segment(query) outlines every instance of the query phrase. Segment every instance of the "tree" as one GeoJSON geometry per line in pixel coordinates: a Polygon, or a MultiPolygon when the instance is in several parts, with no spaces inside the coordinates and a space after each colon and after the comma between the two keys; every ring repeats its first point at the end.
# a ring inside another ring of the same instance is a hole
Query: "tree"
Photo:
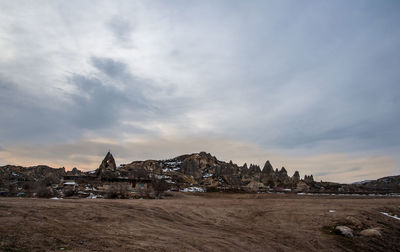
{"type": "Polygon", "coordinates": [[[106,197],[109,198],[113,199],[116,198],[120,198],[124,199],[125,198],[129,198],[129,195],[127,185],[124,183],[113,183],[106,191],[106,197]]]}
{"type": "Polygon", "coordinates": [[[161,179],[153,178],[152,182],[152,186],[154,191],[154,196],[159,199],[164,191],[166,191],[169,187],[168,183],[163,179],[161,179]]]}
{"type": "Polygon", "coordinates": [[[44,182],[36,184],[35,192],[36,192],[37,197],[45,198],[49,198],[54,196],[54,193],[51,187],[47,187],[44,182]]]}

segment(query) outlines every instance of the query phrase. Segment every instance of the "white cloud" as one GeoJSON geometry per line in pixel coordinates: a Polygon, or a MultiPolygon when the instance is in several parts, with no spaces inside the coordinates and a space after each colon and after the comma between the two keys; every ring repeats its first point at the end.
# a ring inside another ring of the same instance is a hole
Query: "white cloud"
{"type": "MultiPolygon", "coordinates": [[[[322,3],[318,1],[289,3],[282,2],[204,1],[115,1],[111,2],[71,1],[66,2],[32,1],[4,2],[0,2],[0,50],[2,54],[0,61],[0,139],[4,148],[18,144],[46,144],[79,142],[89,137],[112,139],[117,142],[134,137],[150,142],[157,137],[182,139],[211,138],[250,143],[262,150],[276,150],[290,160],[300,153],[305,156],[334,155],[346,155],[341,166],[357,175],[350,158],[379,160],[376,156],[388,158],[381,162],[390,163],[391,158],[398,160],[400,132],[396,129],[400,121],[398,75],[400,34],[396,28],[399,21],[397,4],[391,3],[377,5],[373,2],[322,3]]],[[[212,143],[203,145],[206,152],[214,148],[212,143]]],[[[152,153],[155,157],[164,150],[156,149],[152,153]]],[[[382,176],[391,171],[380,168],[382,176]]],[[[323,167],[312,171],[324,173],[323,167]]],[[[303,164],[307,160],[292,159],[303,164]]]]}

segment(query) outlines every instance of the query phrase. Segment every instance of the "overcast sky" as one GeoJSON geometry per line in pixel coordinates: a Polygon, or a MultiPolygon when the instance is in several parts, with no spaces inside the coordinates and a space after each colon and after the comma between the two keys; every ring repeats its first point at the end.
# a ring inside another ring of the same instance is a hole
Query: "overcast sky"
{"type": "Polygon", "coordinates": [[[233,160],[241,166],[244,162],[262,165],[268,158],[274,167],[285,166],[291,175],[297,169],[302,175],[313,173],[317,179],[344,182],[372,179],[400,173],[400,1],[392,1],[190,1],[12,1],[0,0],[0,165],[10,164],[29,165],[44,164],[89,170],[97,168],[106,152],[111,150],[119,164],[144,159],[164,159],[187,153],[206,151],[225,161],[233,160]]]}

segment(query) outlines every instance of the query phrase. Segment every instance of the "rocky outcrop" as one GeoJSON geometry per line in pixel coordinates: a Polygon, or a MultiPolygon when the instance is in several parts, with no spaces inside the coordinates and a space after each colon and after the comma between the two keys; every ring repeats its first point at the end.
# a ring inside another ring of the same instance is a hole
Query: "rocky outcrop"
{"type": "Polygon", "coordinates": [[[84,173],[75,167],[70,171],[68,171],[67,170],[66,175],[71,176],[82,176],[84,173]]]}
{"type": "Polygon", "coordinates": [[[279,171],[277,175],[277,178],[278,186],[282,187],[286,187],[290,185],[290,179],[285,168],[283,166],[279,171]]]}
{"type": "Polygon", "coordinates": [[[262,173],[268,175],[269,175],[275,172],[274,171],[274,170],[269,160],[267,160],[263,168],[262,173]]]}
{"type": "MultiPolygon", "coordinates": [[[[185,157],[182,163],[181,170],[182,173],[186,175],[192,176],[196,179],[201,179],[205,173],[211,174],[210,173],[210,172],[215,173],[219,163],[217,159],[215,157],[208,153],[204,152],[199,152],[201,153],[189,155],[185,157]]],[[[221,173],[221,170],[218,171],[221,173]]]]}
{"type": "Polygon", "coordinates": [[[304,178],[304,182],[308,184],[309,184],[309,185],[314,183],[314,180],[313,175],[307,176],[309,175],[305,175],[304,178]]]}
{"type": "Polygon", "coordinates": [[[377,228],[369,228],[371,229],[366,229],[361,231],[360,234],[361,236],[368,237],[376,237],[381,238],[382,236],[381,231],[377,228]]]}
{"type": "Polygon", "coordinates": [[[113,176],[117,175],[115,173],[117,169],[117,168],[113,155],[109,152],[108,152],[103,160],[100,165],[97,171],[98,176],[113,176]]]}
{"type": "Polygon", "coordinates": [[[390,176],[388,177],[384,177],[376,180],[372,180],[354,183],[352,185],[363,190],[364,191],[372,191],[391,192],[400,192],[400,176],[390,176]]]}
{"type": "Polygon", "coordinates": [[[249,170],[249,174],[251,175],[260,174],[261,172],[261,170],[259,166],[258,165],[250,164],[249,170]]]}
{"type": "Polygon", "coordinates": [[[182,165],[182,167],[181,169],[183,174],[192,176],[196,179],[197,179],[201,178],[202,172],[202,171],[200,168],[200,163],[198,159],[194,158],[187,158],[189,159],[185,159],[182,165]]]}
{"type": "Polygon", "coordinates": [[[109,151],[96,171],[82,172],[76,168],[66,172],[64,168],[55,169],[47,166],[24,167],[16,166],[6,166],[0,167],[0,191],[5,191],[11,185],[20,189],[28,182],[49,184],[58,183],[65,175],[69,179],[79,179],[84,182],[87,178],[99,181],[121,179],[164,179],[174,189],[181,189],[194,186],[201,187],[209,191],[264,191],[269,190],[307,192],[314,193],[381,193],[400,192],[400,176],[386,177],[378,180],[361,182],[353,184],[343,184],[327,182],[315,182],[312,175],[305,175],[303,180],[297,170],[291,178],[284,166],[280,170],[274,169],[270,161],[265,162],[262,171],[259,166],[254,164],[239,166],[231,161],[227,162],[221,161],[209,153],[203,152],[183,155],[167,160],[156,160],[136,161],[117,167],[113,156],[109,151]]]}
{"type": "Polygon", "coordinates": [[[295,172],[292,177],[291,180],[292,187],[296,187],[296,186],[300,181],[300,175],[298,171],[295,171],[295,172]]]}
{"type": "Polygon", "coordinates": [[[261,175],[261,170],[259,166],[258,165],[250,164],[249,169],[247,175],[248,173],[248,177],[255,181],[260,181],[261,175]]]}
{"type": "Polygon", "coordinates": [[[353,230],[350,228],[346,226],[336,226],[334,230],[336,234],[339,234],[349,238],[351,238],[355,235],[353,235],[353,230]]]}
{"type": "Polygon", "coordinates": [[[246,191],[253,192],[257,192],[261,190],[265,190],[267,189],[264,184],[259,182],[253,181],[251,182],[245,186],[244,185],[244,190],[246,191]]]}
{"type": "Polygon", "coordinates": [[[10,165],[0,167],[0,191],[1,195],[18,196],[22,194],[26,195],[33,190],[40,187],[50,187],[54,184],[58,184],[61,180],[66,174],[65,168],[54,168],[47,166],[43,165],[28,167],[16,166],[10,165]]]}
{"type": "Polygon", "coordinates": [[[344,223],[345,221],[346,225],[348,225],[352,227],[357,229],[361,229],[363,227],[363,223],[360,220],[353,216],[348,216],[346,217],[344,223]]]}
{"type": "Polygon", "coordinates": [[[268,160],[265,164],[263,169],[261,173],[260,181],[264,184],[270,187],[284,187],[282,188],[288,187],[292,187],[291,179],[288,175],[286,170],[283,166],[278,172],[278,168],[274,170],[270,162],[268,160]]]}

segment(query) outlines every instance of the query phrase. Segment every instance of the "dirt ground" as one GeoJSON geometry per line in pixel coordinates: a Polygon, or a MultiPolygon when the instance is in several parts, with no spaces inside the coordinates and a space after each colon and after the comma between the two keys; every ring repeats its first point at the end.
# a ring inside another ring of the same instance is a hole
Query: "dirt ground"
{"type": "Polygon", "coordinates": [[[400,198],[323,196],[255,194],[236,194],[206,193],[197,195],[177,193],[167,199],[157,200],[64,199],[60,200],[21,198],[0,198],[0,251],[58,251],[62,250],[79,251],[300,251],[400,251],[400,221],[381,214],[380,210],[400,216],[400,198]],[[332,230],[335,225],[345,224],[348,216],[356,218],[359,226],[354,228],[355,237],[349,238],[334,234],[332,230]],[[363,237],[358,234],[363,228],[380,228],[383,237],[363,237]]]}

